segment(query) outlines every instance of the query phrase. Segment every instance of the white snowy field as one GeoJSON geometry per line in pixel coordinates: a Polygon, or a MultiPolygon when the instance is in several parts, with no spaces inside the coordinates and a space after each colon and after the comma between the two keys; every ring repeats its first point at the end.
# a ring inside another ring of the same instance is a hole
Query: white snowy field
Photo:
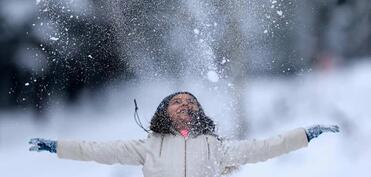
{"type": "MultiPolygon", "coordinates": [[[[370,104],[371,96],[371,62],[364,62],[329,72],[318,72],[314,71],[300,76],[288,78],[262,78],[250,79],[245,89],[247,119],[249,123],[249,138],[262,138],[274,135],[298,127],[304,127],[314,124],[338,124],[341,128],[341,134],[325,134],[312,141],[307,148],[290,153],[262,163],[246,165],[230,176],[235,177],[249,176],[260,177],[329,177],[369,176],[369,169],[371,162],[371,116],[370,104]]],[[[56,154],[29,152],[27,143],[30,138],[39,137],[54,139],[74,139],[97,140],[130,139],[146,138],[146,133],[137,126],[133,120],[134,98],[138,100],[140,117],[146,125],[163,97],[181,88],[190,91],[198,97],[206,112],[218,123],[219,134],[227,136],[233,135],[233,109],[227,106],[231,101],[230,94],[216,84],[211,89],[200,83],[187,84],[180,86],[173,86],[169,83],[156,81],[138,84],[120,85],[112,86],[101,92],[99,98],[94,98],[86,93],[75,106],[67,106],[62,103],[50,107],[45,117],[47,121],[41,124],[33,121],[35,115],[26,110],[15,112],[0,112],[0,177],[22,177],[26,176],[45,177],[107,177],[142,176],[140,167],[115,165],[111,166],[98,164],[94,162],[83,162],[57,159],[56,154]]]]}

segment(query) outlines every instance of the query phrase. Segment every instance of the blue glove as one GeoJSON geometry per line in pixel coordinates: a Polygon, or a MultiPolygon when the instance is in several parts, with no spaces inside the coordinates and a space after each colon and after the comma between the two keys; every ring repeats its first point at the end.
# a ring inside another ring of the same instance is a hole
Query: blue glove
{"type": "Polygon", "coordinates": [[[44,151],[48,151],[52,153],[56,153],[57,145],[57,141],[44,139],[40,138],[32,138],[31,140],[30,138],[29,144],[33,145],[28,149],[31,151],[38,151],[36,152],[44,151]]]}
{"type": "Polygon", "coordinates": [[[339,126],[335,125],[328,125],[330,126],[322,125],[314,125],[306,129],[306,131],[308,142],[309,142],[314,138],[316,138],[321,134],[325,132],[332,132],[334,133],[339,132],[339,126]]]}

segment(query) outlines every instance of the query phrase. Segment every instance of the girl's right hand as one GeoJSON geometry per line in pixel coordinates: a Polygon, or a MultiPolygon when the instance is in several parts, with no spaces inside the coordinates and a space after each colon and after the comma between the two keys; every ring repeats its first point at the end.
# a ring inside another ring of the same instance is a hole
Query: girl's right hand
{"type": "Polygon", "coordinates": [[[57,141],[45,139],[39,138],[32,138],[31,140],[30,138],[29,144],[31,144],[31,147],[28,149],[31,151],[38,151],[36,152],[44,151],[48,151],[52,153],[56,153],[57,145],[57,141]]]}

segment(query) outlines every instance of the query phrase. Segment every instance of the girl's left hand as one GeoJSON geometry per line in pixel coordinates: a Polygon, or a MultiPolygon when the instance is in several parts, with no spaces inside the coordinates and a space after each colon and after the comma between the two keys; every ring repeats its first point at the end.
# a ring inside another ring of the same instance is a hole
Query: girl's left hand
{"type": "Polygon", "coordinates": [[[309,142],[314,138],[316,138],[321,134],[325,132],[330,132],[335,133],[339,132],[339,126],[335,125],[314,125],[306,129],[306,135],[307,133],[308,142],[309,142]]]}

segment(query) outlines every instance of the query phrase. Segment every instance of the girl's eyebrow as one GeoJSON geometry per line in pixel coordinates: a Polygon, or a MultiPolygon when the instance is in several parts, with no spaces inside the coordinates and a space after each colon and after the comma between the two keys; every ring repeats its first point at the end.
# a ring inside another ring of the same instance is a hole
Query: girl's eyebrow
{"type": "Polygon", "coordinates": [[[175,98],[170,101],[172,102],[173,101],[180,100],[180,98],[175,98]]]}
{"type": "MultiPolygon", "coordinates": [[[[181,98],[174,98],[169,102],[175,101],[182,100],[181,98]]],[[[195,101],[197,99],[191,98],[186,98],[188,99],[183,99],[186,100],[190,100],[195,101]]]]}

